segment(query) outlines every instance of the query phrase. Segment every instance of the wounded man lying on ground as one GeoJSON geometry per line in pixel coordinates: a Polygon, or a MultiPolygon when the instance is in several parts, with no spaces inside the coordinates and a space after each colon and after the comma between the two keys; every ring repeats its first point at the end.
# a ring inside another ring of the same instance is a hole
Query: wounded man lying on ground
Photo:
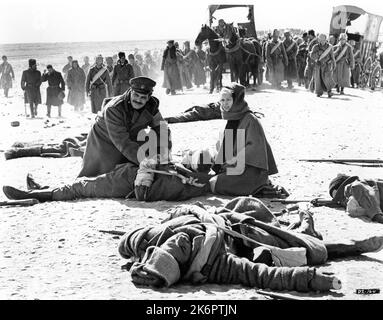
{"type": "Polygon", "coordinates": [[[356,176],[350,176],[342,174],[338,174],[331,182],[329,186],[329,191],[333,201],[346,208],[346,212],[352,217],[366,217],[370,219],[374,222],[383,223],[383,180],[379,179],[363,179],[356,176]]]}
{"type": "Polygon", "coordinates": [[[142,227],[126,233],[121,240],[119,250],[122,257],[131,260],[125,267],[131,271],[132,280],[135,284],[165,287],[182,282],[190,282],[194,284],[214,283],[221,284],[240,284],[245,286],[278,290],[294,290],[303,292],[316,291],[327,291],[341,288],[341,283],[333,274],[321,272],[315,268],[308,266],[325,264],[326,260],[356,255],[381,249],[383,245],[383,237],[376,237],[360,241],[348,241],[344,243],[325,243],[314,229],[312,214],[306,209],[300,212],[300,226],[298,230],[289,230],[281,228],[273,215],[259,199],[248,197],[240,197],[232,200],[224,208],[208,210],[200,203],[193,205],[182,205],[169,210],[170,217],[160,225],[152,227],[142,227]]]}
{"type": "Polygon", "coordinates": [[[85,149],[87,134],[85,133],[80,134],[82,135],[66,138],[60,143],[50,144],[39,144],[19,142],[14,143],[11,148],[5,151],[4,155],[6,160],[24,157],[53,157],[57,158],[73,156],[78,156],[82,157],[85,149]]]}
{"type": "Polygon", "coordinates": [[[76,179],[74,183],[65,185],[57,188],[34,188],[40,184],[36,182],[30,177],[27,177],[27,186],[30,191],[24,191],[8,186],[3,187],[4,194],[10,199],[36,199],[41,202],[50,201],[62,201],[89,198],[132,198],[136,197],[139,200],[151,201],[166,200],[170,201],[183,200],[203,195],[209,192],[210,186],[207,181],[203,182],[198,181],[188,169],[183,169],[181,165],[175,165],[171,163],[162,164],[154,160],[144,159],[138,168],[135,164],[127,163],[118,165],[110,172],[93,177],[80,177],[76,179]]]}
{"type": "MultiPolygon", "coordinates": [[[[27,179],[27,187],[30,191],[24,191],[8,186],[3,187],[4,194],[10,199],[18,200],[23,199],[36,199],[41,202],[50,201],[61,201],[88,198],[135,198],[141,201],[157,201],[161,200],[174,201],[180,201],[204,195],[214,191],[212,184],[219,189],[221,180],[216,180],[217,175],[210,171],[210,166],[203,165],[201,159],[212,155],[203,151],[196,151],[194,156],[185,156],[181,164],[145,158],[138,168],[135,164],[129,163],[117,165],[113,171],[94,177],[80,177],[73,183],[56,188],[42,187],[29,175],[27,179]]],[[[258,189],[256,195],[270,197],[283,197],[288,195],[284,188],[274,185],[270,181],[258,189]]],[[[227,188],[228,179],[223,180],[227,188]]]]}

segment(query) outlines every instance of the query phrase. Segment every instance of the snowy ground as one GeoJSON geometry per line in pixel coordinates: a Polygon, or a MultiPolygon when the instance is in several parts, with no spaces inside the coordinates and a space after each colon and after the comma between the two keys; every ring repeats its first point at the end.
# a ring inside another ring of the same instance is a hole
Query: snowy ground
{"type": "MultiPolygon", "coordinates": [[[[196,287],[184,285],[158,290],[133,286],[128,272],[120,270],[125,261],[117,253],[118,238],[97,232],[101,229],[129,230],[139,226],[159,223],[166,215],[165,210],[177,204],[168,202],[146,203],[116,199],[99,199],[68,202],[55,202],[39,204],[31,207],[0,207],[0,299],[265,299],[252,289],[236,286],[205,285],[196,287]]],[[[304,158],[383,158],[383,98],[382,91],[346,89],[346,96],[335,95],[332,99],[319,98],[299,87],[292,91],[275,91],[266,86],[261,90],[248,92],[247,100],[252,109],[264,113],[265,117],[261,120],[278,164],[279,174],[272,177],[273,181],[284,186],[291,194],[291,198],[328,197],[328,182],[339,173],[355,174],[365,177],[383,177],[383,169],[320,163],[314,164],[297,161],[304,158]]],[[[73,112],[69,105],[63,106],[63,119],[53,117],[46,126],[45,119],[46,106],[39,106],[39,118],[32,120],[25,117],[21,93],[17,91],[11,99],[0,98],[1,153],[17,141],[38,141],[46,143],[60,142],[65,137],[88,131],[94,117],[89,113],[81,115],[73,112]],[[11,127],[10,122],[16,120],[20,121],[20,127],[11,127]]],[[[383,252],[328,263],[319,269],[335,272],[343,282],[343,289],[327,295],[290,293],[295,295],[319,299],[383,299],[383,294],[366,296],[354,294],[356,289],[367,288],[383,289],[383,252]]],[[[26,174],[31,171],[36,179],[52,186],[73,182],[80,168],[82,158],[24,158],[7,161],[0,154],[0,184],[24,188],[26,174]]],[[[350,218],[341,210],[322,207],[315,209],[315,225],[326,240],[341,241],[349,239],[358,239],[383,233],[383,226],[359,219],[350,218]]],[[[220,130],[224,128],[223,119],[213,121],[171,125],[175,156],[183,151],[203,146],[214,146],[220,130]]],[[[217,99],[217,94],[208,95],[204,89],[196,89],[177,96],[167,96],[160,87],[156,93],[161,101],[161,109],[164,116],[175,114],[193,105],[211,102],[217,99]]],[[[210,196],[189,200],[189,204],[198,199],[207,205],[221,206],[230,198],[210,196]]],[[[274,212],[282,207],[265,200],[274,212]]],[[[53,108],[52,115],[56,116],[57,109],[53,108]]],[[[1,193],[0,202],[6,197],[1,193]]]]}

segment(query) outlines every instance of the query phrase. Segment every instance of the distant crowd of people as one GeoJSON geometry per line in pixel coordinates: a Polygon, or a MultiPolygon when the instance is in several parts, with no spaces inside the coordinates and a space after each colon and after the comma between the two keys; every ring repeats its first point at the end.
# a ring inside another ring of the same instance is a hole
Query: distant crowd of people
{"type": "MultiPolygon", "coordinates": [[[[127,60],[124,52],[120,52],[114,56],[105,58],[105,65],[103,55],[98,55],[91,66],[89,57],[84,57],[84,64],[80,67],[78,61],[71,56],[67,57],[68,63],[63,67],[62,72],[57,71],[51,64],[48,64],[42,75],[37,68],[37,63],[36,59],[28,59],[29,68],[23,71],[21,79],[21,87],[24,92],[24,100],[25,104],[29,104],[31,117],[36,118],[38,105],[41,104],[41,96],[40,87],[43,82],[48,81],[46,100],[47,116],[51,117],[51,106],[58,106],[58,116],[61,117],[62,113],[62,106],[64,102],[66,87],[68,90],[67,102],[74,107],[75,111],[83,111],[86,100],[86,94],[90,97],[92,113],[96,113],[101,110],[102,104],[105,98],[120,95],[126,92],[130,86],[129,82],[133,77],[144,76],[156,79],[159,75],[160,62],[158,52],[154,51],[153,56],[150,51],[145,52],[144,56],[138,53],[138,49],[135,49],[135,54],[129,54],[127,60]]],[[[3,62],[0,66],[1,86],[4,90],[5,97],[7,97],[15,77],[12,66],[8,62],[6,56],[3,56],[3,62]]]]}
{"type": "MultiPolygon", "coordinates": [[[[51,117],[51,106],[58,106],[58,116],[62,115],[61,107],[64,102],[66,87],[68,91],[67,102],[74,107],[75,111],[83,111],[86,100],[86,95],[90,96],[92,114],[100,111],[105,98],[120,95],[126,92],[130,88],[129,80],[140,75],[157,80],[163,70],[163,86],[168,94],[174,95],[178,92],[196,87],[204,86],[210,70],[209,65],[209,50],[197,44],[193,49],[188,41],[184,41],[182,51],[178,43],[173,40],[169,40],[161,58],[157,51],[146,51],[144,55],[140,54],[137,48],[126,58],[124,51],[105,58],[101,55],[96,56],[94,63],[90,64],[89,57],[84,57],[82,66],[71,56],[67,57],[68,61],[60,73],[49,63],[42,74],[37,68],[37,63],[35,59],[29,59],[29,69],[22,72],[21,87],[24,92],[25,103],[29,104],[32,119],[37,115],[37,107],[41,102],[40,86],[43,82],[48,81],[46,104],[47,108],[47,116],[51,117]]],[[[330,98],[333,94],[332,90],[334,86],[339,94],[344,94],[344,87],[358,87],[360,82],[359,78],[362,66],[362,57],[360,44],[352,40],[348,41],[347,34],[343,33],[337,39],[333,36],[328,37],[324,34],[316,35],[313,29],[300,35],[293,36],[290,31],[285,31],[283,37],[277,29],[259,41],[262,48],[262,65],[267,67],[260,70],[262,84],[264,71],[265,77],[276,89],[283,89],[282,82],[286,79],[288,89],[293,88],[293,81],[297,82],[299,87],[303,85],[319,97],[326,93],[330,98]]],[[[4,96],[8,97],[9,91],[15,78],[14,70],[5,55],[0,66],[0,86],[4,91],[4,96]]],[[[383,53],[380,53],[380,63],[383,68],[383,53]]],[[[225,23],[221,18],[223,27],[225,23]]]]}

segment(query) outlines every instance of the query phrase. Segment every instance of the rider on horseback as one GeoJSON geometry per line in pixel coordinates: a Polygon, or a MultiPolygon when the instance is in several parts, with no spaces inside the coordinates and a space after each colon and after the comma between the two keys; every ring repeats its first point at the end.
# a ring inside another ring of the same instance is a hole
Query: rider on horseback
{"type": "Polygon", "coordinates": [[[223,43],[228,43],[233,33],[236,34],[235,28],[234,28],[232,22],[231,24],[227,24],[224,20],[225,19],[219,19],[218,24],[218,25],[215,30],[220,37],[225,42],[223,43]]]}

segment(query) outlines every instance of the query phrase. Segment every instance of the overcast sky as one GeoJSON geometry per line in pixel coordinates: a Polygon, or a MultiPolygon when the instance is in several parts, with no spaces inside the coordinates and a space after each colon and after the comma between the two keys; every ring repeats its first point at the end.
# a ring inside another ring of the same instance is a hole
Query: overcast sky
{"type": "MultiPolygon", "coordinates": [[[[258,0],[253,1],[201,0],[70,0],[63,1],[40,0],[1,0],[0,27],[0,43],[49,42],[56,42],[142,40],[195,38],[202,23],[206,23],[208,15],[207,6],[211,4],[228,4],[232,3],[245,4],[255,4],[255,22],[257,30],[294,27],[304,29],[313,28],[318,32],[328,33],[332,10],[334,6],[346,4],[356,5],[371,13],[383,15],[383,0],[319,0],[315,1],[307,0],[258,0]]],[[[234,14],[242,15],[242,11],[234,14]]]]}

